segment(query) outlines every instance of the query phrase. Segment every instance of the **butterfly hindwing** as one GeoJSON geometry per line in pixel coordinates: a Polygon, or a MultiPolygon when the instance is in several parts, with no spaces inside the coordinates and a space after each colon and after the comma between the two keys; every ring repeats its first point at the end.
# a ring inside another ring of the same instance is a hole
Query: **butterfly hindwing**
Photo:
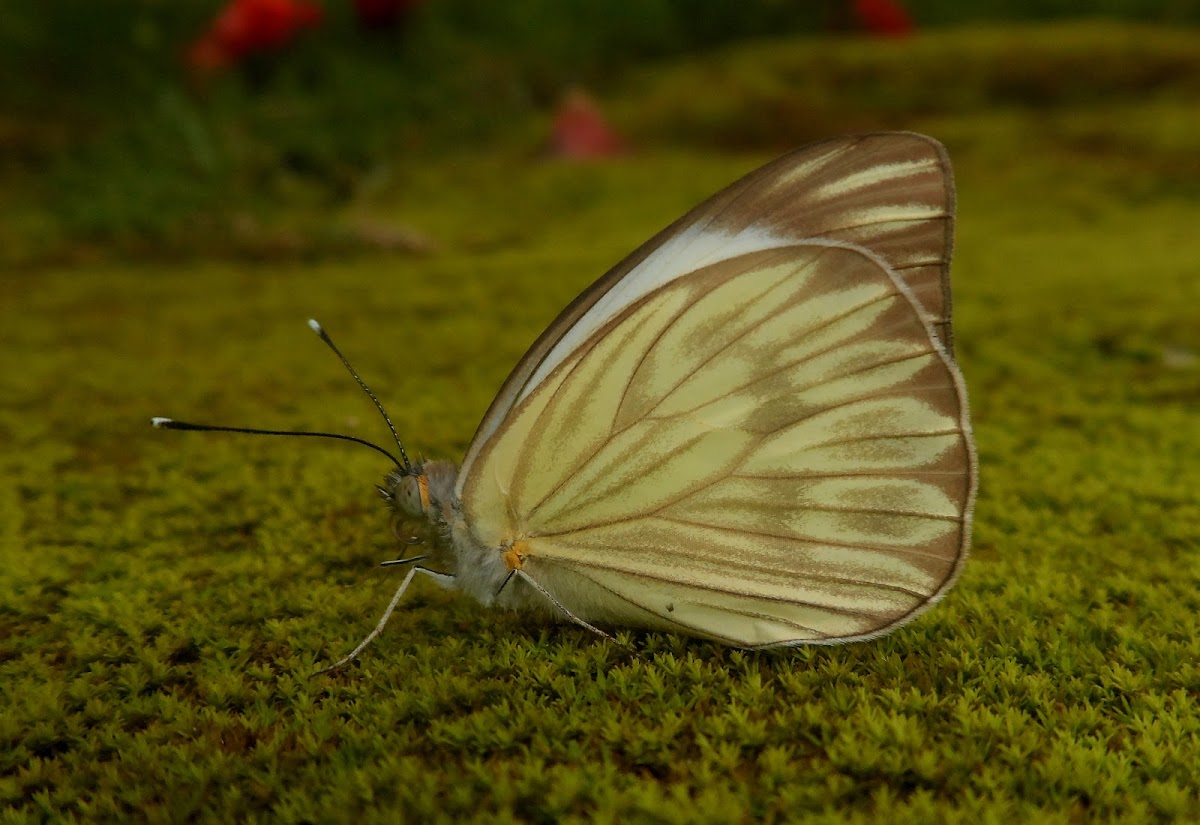
{"type": "Polygon", "coordinates": [[[961,378],[912,292],[881,258],[861,248],[823,241],[768,248],[727,257],[677,276],[628,303],[563,357],[519,399],[479,453],[462,489],[463,514],[479,546],[499,548],[523,541],[527,572],[570,610],[585,619],[670,628],[746,646],[841,641],[879,633],[913,616],[947,587],[965,556],[974,483],[974,463],[961,378]]]}

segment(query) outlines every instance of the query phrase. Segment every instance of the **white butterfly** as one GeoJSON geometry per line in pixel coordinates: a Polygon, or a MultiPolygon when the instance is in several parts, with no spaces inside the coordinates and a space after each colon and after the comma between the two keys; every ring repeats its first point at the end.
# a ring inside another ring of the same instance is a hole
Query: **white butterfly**
{"type": "MultiPolygon", "coordinates": [[[[928,137],[907,132],[837,138],[795,151],[750,174],[694,209],[621,262],[567,307],[516,365],[479,426],[460,468],[442,460],[412,464],[404,453],[381,490],[402,514],[427,517],[450,546],[415,560],[375,630],[335,668],[356,656],[379,632],[417,573],[494,605],[583,624],[661,629],[749,648],[861,640],[882,634],[912,619],[947,591],[966,559],[977,476],[963,380],[951,354],[949,268],[955,195],[945,148],[928,137]]],[[[203,428],[156,418],[159,427],[203,428]]]]}

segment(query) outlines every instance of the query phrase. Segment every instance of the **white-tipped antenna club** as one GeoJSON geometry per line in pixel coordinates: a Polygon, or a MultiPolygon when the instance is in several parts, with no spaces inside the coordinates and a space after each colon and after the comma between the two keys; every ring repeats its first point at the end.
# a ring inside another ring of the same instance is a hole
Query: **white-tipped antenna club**
{"type": "Polygon", "coordinates": [[[169,428],[173,421],[171,418],[159,417],[151,417],[151,423],[154,428],[169,428]]]}
{"type": "Polygon", "coordinates": [[[346,358],[337,347],[321,325],[314,319],[308,319],[308,325],[335,354],[374,404],[389,428],[397,445],[402,461],[403,469],[407,472],[411,472],[412,467],[394,424],[381,403],[376,396],[354,369],[346,358]]]}

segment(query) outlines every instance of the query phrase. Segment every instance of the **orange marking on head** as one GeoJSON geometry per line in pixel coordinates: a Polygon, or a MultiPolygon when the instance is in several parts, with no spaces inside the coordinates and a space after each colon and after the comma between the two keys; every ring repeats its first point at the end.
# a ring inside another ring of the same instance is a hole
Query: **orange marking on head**
{"type": "Polygon", "coordinates": [[[511,570],[521,569],[527,554],[527,544],[523,541],[516,541],[502,556],[507,568],[511,570]]]}
{"type": "Polygon", "coordinates": [[[428,510],[430,506],[430,499],[428,487],[428,478],[424,473],[416,476],[419,492],[421,504],[423,510],[428,510]]]}

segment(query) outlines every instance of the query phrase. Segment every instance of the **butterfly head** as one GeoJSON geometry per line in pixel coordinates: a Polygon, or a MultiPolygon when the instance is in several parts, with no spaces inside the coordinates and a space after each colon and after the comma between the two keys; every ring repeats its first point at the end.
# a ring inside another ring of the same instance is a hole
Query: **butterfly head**
{"type": "Polygon", "coordinates": [[[423,470],[423,466],[415,466],[410,469],[399,468],[388,475],[384,486],[380,487],[381,495],[402,515],[412,517],[426,515],[431,503],[428,490],[428,476],[423,470]]]}
{"type": "Polygon", "coordinates": [[[431,461],[407,466],[399,466],[387,476],[384,484],[379,488],[386,501],[402,516],[410,517],[423,516],[435,522],[446,522],[453,503],[453,488],[457,473],[453,464],[442,461],[431,461]]]}

